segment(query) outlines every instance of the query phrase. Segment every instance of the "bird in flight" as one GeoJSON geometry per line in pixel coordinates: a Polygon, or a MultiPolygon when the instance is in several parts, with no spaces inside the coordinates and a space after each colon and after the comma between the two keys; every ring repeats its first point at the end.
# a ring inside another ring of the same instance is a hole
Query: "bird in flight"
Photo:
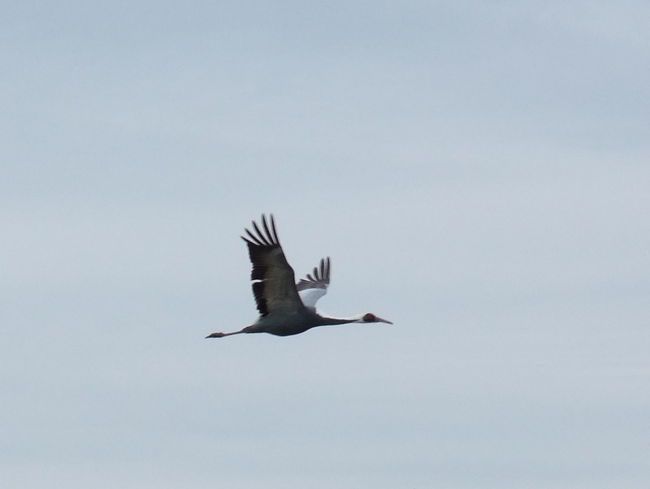
{"type": "Polygon", "coordinates": [[[226,333],[218,332],[210,334],[205,338],[216,338],[245,333],[268,333],[279,336],[288,336],[302,333],[314,327],[352,323],[393,323],[370,313],[350,318],[331,318],[320,315],[315,308],[316,302],[326,294],[330,281],[331,264],[329,257],[321,260],[319,266],[314,268],[312,272],[295,284],[294,271],[287,261],[279,241],[273,216],[267,221],[266,216],[262,215],[260,228],[256,222],[252,222],[253,233],[248,229],[242,238],[247,244],[252,265],[252,289],[260,316],[254,324],[237,331],[226,333]]]}

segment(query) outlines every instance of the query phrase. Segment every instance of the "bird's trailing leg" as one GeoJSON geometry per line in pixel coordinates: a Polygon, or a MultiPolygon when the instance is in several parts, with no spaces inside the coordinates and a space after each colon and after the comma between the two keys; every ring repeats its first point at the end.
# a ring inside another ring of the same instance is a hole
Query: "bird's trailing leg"
{"type": "Polygon", "coordinates": [[[246,327],[239,331],[227,333],[220,332],[216,332],[209,335],[205,337],[206,339],[211,338],[219,338],[227,336],[245,333],[249,333],[249,327],[246,327]]]}

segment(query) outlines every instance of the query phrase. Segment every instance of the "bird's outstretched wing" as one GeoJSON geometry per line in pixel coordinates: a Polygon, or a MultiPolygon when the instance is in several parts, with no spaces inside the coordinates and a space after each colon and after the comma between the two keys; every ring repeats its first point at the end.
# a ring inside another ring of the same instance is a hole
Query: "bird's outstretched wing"
{"type": "Polygon", "coordinates": [[[252,265],[251,280],[253,280],[252,288],[260,315],[265,316],[277,310],[292,311],[304,307],[296,289],[294,272],[286,259],[278,239],[274,218],[270,215],[270,228],[266,216],[262,215],[261,222],[263,230],[253,220],[252,224],[253,232],[246,228],[247,237],[242,236],[243,240],[247,242],[250,258],[252,265]]]}
{"type": "Polygon", "coordinates": [[[314,268],[312,274],[307,274],[306,278],[299,281],[296,285],[297,290],[304,305],[310,309],[314,309],[317,301],[326,294],[330,281],[330,274],[331,268],[330,257],[320,260],[320,266],[314,268]]]}

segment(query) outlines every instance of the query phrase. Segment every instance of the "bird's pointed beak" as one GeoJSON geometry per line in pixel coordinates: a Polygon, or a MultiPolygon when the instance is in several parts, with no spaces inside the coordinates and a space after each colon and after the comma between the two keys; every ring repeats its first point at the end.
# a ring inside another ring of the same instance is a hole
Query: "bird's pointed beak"
{"type": "Polygon", "coordinates": [[[392,325],[394,323],[390,321],[382,318],[376,317],[376,321],[379,322],[390,324],[392,325]]]}

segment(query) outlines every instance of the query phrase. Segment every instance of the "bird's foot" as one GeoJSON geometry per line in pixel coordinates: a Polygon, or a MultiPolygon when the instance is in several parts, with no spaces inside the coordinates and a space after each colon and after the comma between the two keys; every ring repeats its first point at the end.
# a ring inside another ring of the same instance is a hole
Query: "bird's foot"
{"type": "Polygon", "coordinates": [[[205,337],[206,339],[209,338],[220,338],[226,336],[224,333],[220,332],[215,332],[217,333],[213,333],[205,337]]]}

